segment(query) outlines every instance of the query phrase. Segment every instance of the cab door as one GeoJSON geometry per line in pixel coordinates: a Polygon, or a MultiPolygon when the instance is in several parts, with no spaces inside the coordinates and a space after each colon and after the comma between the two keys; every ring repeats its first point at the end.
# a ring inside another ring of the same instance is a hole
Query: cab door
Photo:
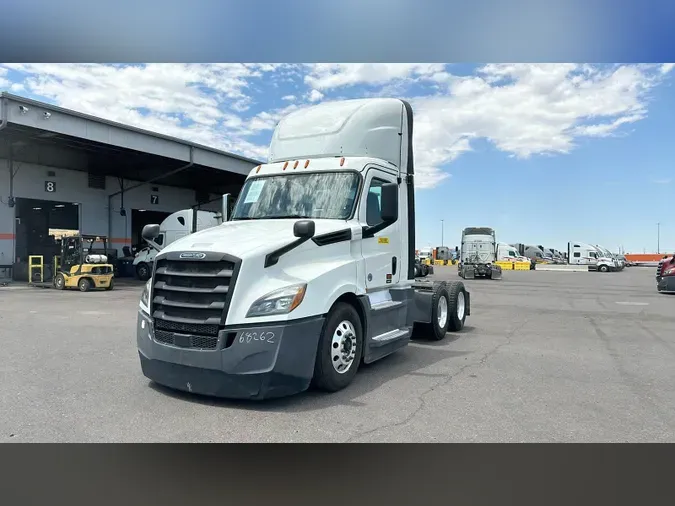
{"type": "Polygon", "coordinates": [[[397,184],[397,176],[391,172],[375,167],[370,167],[366,173],[363,194],[359,208],[359,218],[364,227],[363,238],[361,242],[365,266],[365,284],[367,292],[372,292],[388,288],[399,282],[401,270],[406,266],[401,266],[401,222],[400,218],[380,230],[373,232],[371,228],[383,224],[381,213],[381,195],[382,185],[390,183],[397,184]]]}

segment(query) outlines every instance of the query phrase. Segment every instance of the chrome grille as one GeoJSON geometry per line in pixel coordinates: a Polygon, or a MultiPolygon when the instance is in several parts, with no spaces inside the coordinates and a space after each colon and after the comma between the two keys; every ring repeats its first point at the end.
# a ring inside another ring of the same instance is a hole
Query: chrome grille
{"type": "MultiPolygon", "coordinates": [[[[157,259],[153,275],[153,288],[151,306],[151,313],[154,319],[156,334],[165,330],[169,336],[173,333],[189,335],[193,342],[198,342],[191,338],[209,337],[217,340],[218,333],[225,320],[230,299],[240,260],[219,254],[210,254],[202,260],[188,260],[180,259],[180,253],[172,252],[165,257],[157,259]]],[[[185,347],[208,349],[213,349],[200,341],[200,346],[189,345],[185,347]]],[[[164,342],[160,338],[156,337],[157,341],[164,342]]],[[[164,344],[176,344],[168,342],[164,344]]]]}

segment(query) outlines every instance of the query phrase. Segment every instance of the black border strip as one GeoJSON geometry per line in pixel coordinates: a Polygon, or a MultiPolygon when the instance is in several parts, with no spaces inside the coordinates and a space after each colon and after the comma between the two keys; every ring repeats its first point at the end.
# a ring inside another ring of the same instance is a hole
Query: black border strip
{"type": "MultiPolygon", "coordinates": [[[[4,503],[11,506],[53,504],[112,506],[149,503],[173,506],[223,504],[223,496],[236,505],[275,504],[314,505],[337,481],[352,481],[359,503],[397,505],[428,504],[494,505],[501,504],[573,505],[666,504],[672,503],[672,465],[675,452],[672,445],[590,444],[549,445],[485,444],[426,445],[422,444],[307,445],[233,444],[225,448],[219,445],[43,445],[7,445],[0,456],[4,503]],[[271,469],[263,479],[261,469],[271,469]],[[353,469],[369,470],[364,473],[353,473],[353,469]],[[410,466],[411,461],[425,465],[410,466]]],[[[238,427],[229,427],[228,410],[238,410],[244,420],[246,410],[269,411],[269,417],[278,418],[293,407],[302,411],[302,403],[267,402],[267,406],[205,400],[180,395],[172,406],[220,418],[227,428],[218,439],[232,440],[238,427]]],[[[203,435],[197,418],[184,432],[148,431],[151,440],[166,441],[171,439],[207,441],[208,436],[203,435]]],[[[82,438],[97,439],[97,430],[72,431],[82,438]]],[[[162,429],[165,420],[150,416],[148,426],[162,429]]],[[[318,504],[341,504],[337,498],[323,499],[318,504]]],[[[410,430],[411,439],[424,440],[424,435],[410,430]]],[[[123,429],[115,437],[125,439],[123,429]]],[[[265,418],[259,414],[251,423],[265,418]]],[[[253,430],[247,439],[257,438],[253,430]]]]}

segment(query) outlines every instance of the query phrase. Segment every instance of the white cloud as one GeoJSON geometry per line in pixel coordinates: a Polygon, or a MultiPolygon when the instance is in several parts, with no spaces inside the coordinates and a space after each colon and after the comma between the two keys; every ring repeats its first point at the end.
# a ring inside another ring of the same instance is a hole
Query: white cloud
{"type": "Polygon", "coordinates": [[[612,135],[623,125],[636,122],[646,116],[647,93],[657,82],[658,68],[639,66],[623,66],[602,70],[586,65],[542,65],[516,64],[512,65],[485,65],[475,76],[461,77],[448,75],[437,81],[444,82],[447,88],[443,94],[412,99],[416,114],[415,134],[416,162],[420,168],[420,179],[425,185],[433,186],[441,175],[437,169],[446,165],[471,148],[470,141],[477,138],[489,139],[498,149],[516,157],[525,158],[538,154],[569,153],[580,137],[598,137],[612,135]]]}
{"type": "Polygon", "coordinates": [[[315,64],[309,66],[309,72],[304,79],[309,86],[319,90],[327,90],[341,87],[357,85],[384,85],[396,80],[405,80],[422,76],[429,76],[444,70],[445,64],[395,63],[366,63],[350,64],[315,64]]]}
{"type": "Polygon", "coordinates": [[[650,90],[671,72],[675,64],[594,66],[586,64],[486,64],[469,75],[454,75],[445,64],[316,64],[312,65],[242,64],[162,64],[128,65],[72,64],[6,64],[0,67],[0,87],[9,86],[15,91],[23,90],[65,107],[257,158],[266,158],[265,138],[284,114],[318,101],[339,99],[343,96],[401,96],[410,100],[415,110],[415,146],[418,188],[431,188],[447,178],[453,161],[473,148],[472,141],[485,139],[510,156],[525,158],[536,155],[569,153],[584,138],[600,138],[627,132],[625,127],[646,117],[650,90]],[[264,105],[275,101],[271,93],[277,93],[288,106],[272,110],[264,105]],[[9,83],[7,68],[18,70],[23,80],[9,83]],[[260,87],[267,83],[272,91],[260,87]]]}
{"type": "Polygon", "coordinates": [[[0,67],[0,89],[2,89],[10,87],[11,82],[3,77],[3,76],[7,74],[8,70],[5,68],[0,67]]]}
{"type": "Polygon", "coordinates": [[[311,102],[317,102],[323,99],[324,97],[323,93],[315,89],[312,89],[308,96],[308,100],[311,102]]]}
{"type": "Polygon", "coordinates": [[[33,94],[43,97],[64,107],[169,135],[183,138],[214,147],[257,158],[266,156],[266,146],[257,145],[244,138],[249,128],[236,116],[251,107],[252,99],[246,92],[251,81],[260,78],[263,74],[281,68],[272,65],[226,64],[162,64],[128,65],[74,64],[4,64],[8,67],[26,74],[23,84],[33,94]],[[225,123],[230,129],[221,128],[225,123]]]}

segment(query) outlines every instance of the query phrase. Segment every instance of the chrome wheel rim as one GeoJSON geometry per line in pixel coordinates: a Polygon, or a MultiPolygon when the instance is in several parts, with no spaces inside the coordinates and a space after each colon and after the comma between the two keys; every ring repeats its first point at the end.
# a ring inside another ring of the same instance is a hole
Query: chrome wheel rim
{"type": "Polygon", "coordinates": [[[437,312],[437,318],[438,324],[441,329],[445,328],[448,320],[448,302],[446,296],[441,296],[438,301],[437,312]]]}
{"type": "Polygon", "coordinates": [[[336,373],[343,374],[350,370],[355,359],[357,350],[357,344],[356,331],[354,325],[349,320],[343,320],[336,328],[332,336],[331,349],[331,362],[336,373]]]}
{"type": "Polygon", "coordinates": [[[460,321],[464,318],[465,310],[465,295],[463,291],[458,292],[457,305],[457,316],[460,321]]]}

